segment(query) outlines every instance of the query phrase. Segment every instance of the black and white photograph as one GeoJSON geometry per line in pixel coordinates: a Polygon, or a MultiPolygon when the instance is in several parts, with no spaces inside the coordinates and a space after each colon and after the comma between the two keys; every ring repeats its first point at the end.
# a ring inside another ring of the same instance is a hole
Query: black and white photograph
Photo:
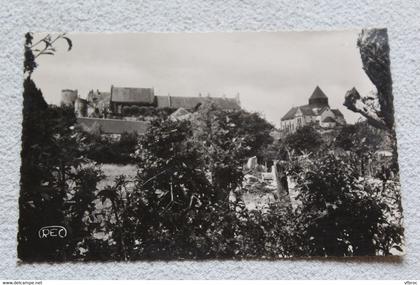
{"type": "Polygon", "coordinates": [[[403,219],[391,73],[390,50],[387,30],[383,28],[324,31],[169,33],[27,33],[22,37],[23,66],[23,105],[21,163],[17,249],[19,262],[197,260],[274,260],[283,258],[379,256],[401,256],[405,254],[403,219]]]}

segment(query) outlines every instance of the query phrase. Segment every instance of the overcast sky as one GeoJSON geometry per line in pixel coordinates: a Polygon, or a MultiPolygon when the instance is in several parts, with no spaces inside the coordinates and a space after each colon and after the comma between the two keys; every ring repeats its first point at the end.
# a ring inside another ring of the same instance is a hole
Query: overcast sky
{"type": "Polygon", "coordinates": [[[233,97],[239,92],[242,107],[246,110],[260,112],[268,120],[278,126],[280,119],[291,107],[305,104],[315,87],[319,85],[329,98],[330,106],[341,110],[348,122],[354,122],[359,116],[349,111],[342,105],[345,92],[354,86],[362,95],[375,89],[363,71],[359,52],[356,45],[359,30],[332,32],[284,32],[188,33],[86,34],[68,34],[73,42],[73,48],[69,53],[64,41],[57,44],[57,52],[55,56],[42,56],[37,59],[39,66],[34,73],[33,79],[42,91],[47,102],[51,104],[59,104],[61,89],[78,89],[80,96],[84,99],[90,89],[109,91],[111,85],[122,87],[154,87],[156,95],[189,96],[197,96],[200,92],[204,95],[233,97]]]}

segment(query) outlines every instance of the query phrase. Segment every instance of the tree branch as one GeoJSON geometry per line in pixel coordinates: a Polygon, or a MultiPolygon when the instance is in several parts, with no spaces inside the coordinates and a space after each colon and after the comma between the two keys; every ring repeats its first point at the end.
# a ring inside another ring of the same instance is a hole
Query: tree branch
{"type": "Polygon", "coordinates": [[[382,129],[387,130],[388,128],[384,120],[378,116],[376,112],[363,102],[362,98],[358,91],[353,87],[352,89],[346,92],[345,96],[345,100],[343,104],[345,106],[350,110],[354,112],[359,113],[367,119],[370,124],[378,128],[382,129]]]}

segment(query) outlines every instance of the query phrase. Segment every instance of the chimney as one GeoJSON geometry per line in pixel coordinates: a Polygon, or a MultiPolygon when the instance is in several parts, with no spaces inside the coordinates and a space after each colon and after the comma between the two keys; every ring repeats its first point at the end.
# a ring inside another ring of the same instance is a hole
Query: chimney
{"type": "Polygon", "coordinates": [[[236,101],[236,102],[239,106],[240,104],[240,94],[239,91],[236,95],[236,99],[235,97],[236,101]]]}

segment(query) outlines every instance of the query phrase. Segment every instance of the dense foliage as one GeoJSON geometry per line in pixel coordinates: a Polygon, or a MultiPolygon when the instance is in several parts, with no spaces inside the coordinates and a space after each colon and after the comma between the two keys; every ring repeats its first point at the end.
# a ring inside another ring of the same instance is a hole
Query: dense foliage
{"type": "Polygon", "coordinates": [[[342,256],[388,254],[393,247],[400,249],[402,233],[402,228],[400,224],[390,222],[389,217],[392,213],[390,209],[391,201],[384,199],[386,189],[382,184],[376,185],[371,181],[365,179],[359,175],[357,160],[344,157],[339,158],[332,155],[328,155],[314,160],[309,160],[297,164],[292,167],[290,173],[296,183],[295,191],[300,192],[299,196],[301,203],[297,210],[295,232],[299,234],[297,240],[302,255],[319,256],[342,256]]]}
{"type": "Polygon", "coordinates": [[[203,170],[211,174],[211,182],[215,185],[220,200],[226,201],[230,191],[234,190],[242,183],[243,177],[242,166],[250,156],[262,156],[262,151],[264,147],[272,143],[273,139],[270,135],[273,126],[260,117],[258,114],[245,112],[241,110],[235,111],[227,111],[220,108],[217,105],[209,103],[200,107],[192,121],[193,135],[193,139],[199,146],[199,151],[204,163],[203,170]]]}
{"type": "Polygon", "coordinates": [[[138,136],[136,132],[130,133],[125,132],[116,140],[106,137],[99,135],[86,134],[89,140],[84,143],[88,143],[88,147],[85,154],[87,158],[91,159],[99,163],[126,164],[135,163],[134,153],[136,147],[138,143],[138,136]]]}
{"type": "Polygon", "coordinates": [[[317,152],[322,146],[323,141],[321,136],[317,130],[313,126],[309,125],[300,128],[294,133],[288,135],[285,139],[284,144],[293,151],[298,154],[305,153],[313,152],[317,152]]]}
{"type": "Polygon", "coordinates": [[[138,106],[134,105],[132,106],[124,106],[122,109],[122,114],[123,116],[146,117],[153,117],[166,118],[172,113],[177,110],[173,108],[159,108],[147,106],[138,106]]]}
{"type": "Polygon", "coordinates": [[[39,239],[37,235],[40,228],[46,225],[67,224],[65,214],[67,205],[66,196],[72,181],[80,179],[78,172],[85,159],[82,155],[84,150],[83,143],[83,134],[76,132],[74,127],[76,120],[73,109],[46,105],[41,92],[35,85],[29,77],[24,83],[24,98],[22,144],[21,189],[19,202],[20,208],[19,233],[18,238],[19,242],[18,253],[21,258],[38,260],[47,258],[58,259],[64,258],[66,244],[59,240],[49,242],[39,239]]]}

